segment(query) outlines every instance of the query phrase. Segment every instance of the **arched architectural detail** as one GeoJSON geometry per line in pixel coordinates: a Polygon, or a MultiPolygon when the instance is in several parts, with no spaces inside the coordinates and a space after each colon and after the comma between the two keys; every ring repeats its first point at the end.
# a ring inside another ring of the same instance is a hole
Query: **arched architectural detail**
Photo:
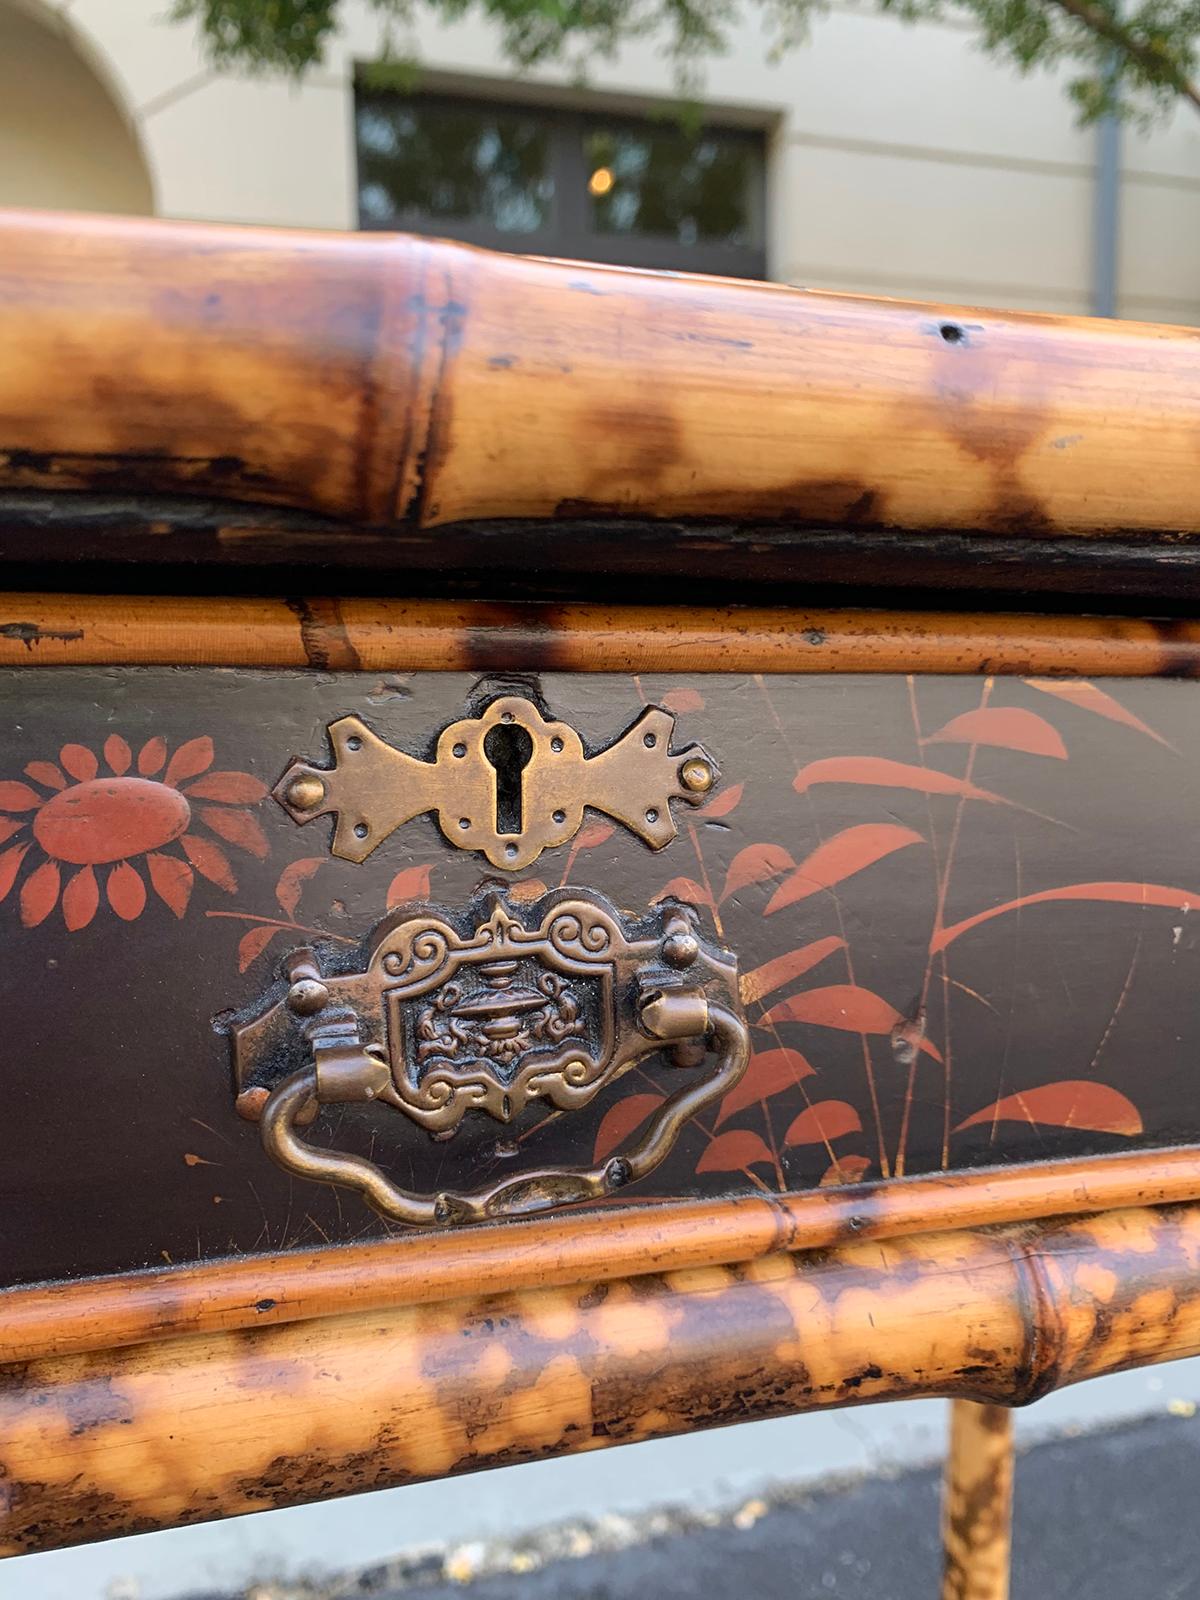
{"type": "Polygon", "coordinates": [[[5,152],[0,168],[0,205],[151,215],[156,209],[155,184],[134,111],[123,91],[119,75],[98,43],[78,22],[38,0],[0,0],[0,148],[5,152]]]}

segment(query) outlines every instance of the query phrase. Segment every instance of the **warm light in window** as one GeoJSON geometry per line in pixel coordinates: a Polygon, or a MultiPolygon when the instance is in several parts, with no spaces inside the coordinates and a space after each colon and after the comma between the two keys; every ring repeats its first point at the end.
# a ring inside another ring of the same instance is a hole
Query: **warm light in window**
{"type": "Polygon", "coordinates": [[[588,180],[589,193],[595,197],[601,197],[608,194],[614,186],[614,175],[611,169],[602,165],[593,171],[588,180]]]}

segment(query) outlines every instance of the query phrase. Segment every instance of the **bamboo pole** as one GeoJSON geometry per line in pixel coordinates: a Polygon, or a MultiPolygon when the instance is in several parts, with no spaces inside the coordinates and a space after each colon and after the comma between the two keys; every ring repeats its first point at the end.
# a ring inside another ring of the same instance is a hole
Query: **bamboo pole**
{"type": "MultiPolygon", "coordinates": [[[[1059,1386],[1111,1371],[1200,1353],[1200,1204],[1025,1226],[848,1243],[836,1248],[559,1288],[473,1294],[457,1300],[162,1340],[0,1368],[0,1554],[16,1554],[107,1536],[189,1523],[753,1419],[920,1395],[1021,1405],[1059,1386]]],[[[983,1570],[986,1521],[999,1528],[1001,1496],[982,1473],[964,1465],[951,1520],[969,1574],[983,1570]]],[[[945,1588],[943,1596],[993,1600],[1003,1588],[945,1588]]],[[[963,1414],[977,1422],[995,1414],[980,1406],[963,1414]]]]}
{"type": "Polygon", "coordinates": [[[951,1403],[949,1449],[945,1468],[943,1498],[943,1561],[942,1600],[1009,1600],[1012,1501],[1014,1468],[1012,1413],[1008,1407],[958,1399],[951,1403]]]}
{"type": "Polygon", "coordinates": [[[1200,420],[1200,364],[1191,330],[932,306],[501,255],[424,239],[13,212],[0,214],[0,492],[86,490],[279,506],[405,534],[482,519],[712,519],[803,527],[998,535],[1008,538],[1200,535],[1194,449],[1200,420]]]}
{"type": "Polygon", "coordinates": [[[1200,1149],[1184,1147],[868,1183],[796,1194],[666,1202],[615,1211],[579,1212],[427,1234],[413,1231],[381,1241],[343,1244],[9,1289],[0,1293],[0,1366],[52,1356],[107,1350],[188,1334],[210,1334],[453,1300],[484,1289],[491,1294],[613,1281],[635,1275],[731,1266],[785,1251],[827,1250],[847,1244],[1200,1200],[1200,1149]]]}
{"type": "Polygon", "coordinates": [[[529,603],[347,596],[295,599],[155,594],[151,596],[0,592],[0,666],[198,666],[381,672],[510,670],[585,673],[921,673],[1059,676],[1197,676],[1200,672],[1200,623],[1195,620],[980,612],[770,607],[529,603]]]}

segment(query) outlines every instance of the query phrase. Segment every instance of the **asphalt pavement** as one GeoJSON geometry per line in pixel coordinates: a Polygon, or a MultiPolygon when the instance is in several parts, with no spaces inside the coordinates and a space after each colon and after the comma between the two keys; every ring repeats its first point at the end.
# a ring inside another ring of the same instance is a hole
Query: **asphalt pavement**
{"type": "MultiPolygon", "coordinates": [[[[685,1510],[631,1541],[634,1525],[576,1524],[503,1545],[409,1565],[344,1575],[313,1588],[267,1585],[202,1597],[207,1600],[672,1600],[933,1600],[939,1590],[938,1473],[922,1468],[774,1501],[750,1500],[721,1519],[691,1520],[685,1510]]],[[[1200,1419],[1167,1416],[1037,1445],[1022,1453],[1018,1464],[1012,1600],[1193,1600],[1200,1593],[1200,1419]]]]}

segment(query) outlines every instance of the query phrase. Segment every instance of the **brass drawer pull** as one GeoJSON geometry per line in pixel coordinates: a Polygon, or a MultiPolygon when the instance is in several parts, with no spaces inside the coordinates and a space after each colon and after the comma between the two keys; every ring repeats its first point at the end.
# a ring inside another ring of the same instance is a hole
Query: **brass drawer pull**
{"type": "Polygon", "coordinates": [[[260,1120],[264,1148],[283,1168],[304,1177],[356,1189],[383,1216],[414,1225],[453,1224],[534,1212],[615,1192],[645,1176],[667,1155],[687,1119],[729,1090],[745,1072],[750,1036],[739,1006],[736,961],[699,935],[695,911],[678,901],[666,901],[632,922],[591,891],[560,890],[531,906],[513,905],[493,887],[458,916],[440,907],[397,912],[379,924],[369,940],[362,970],[326,972],[316,951],[294,950],[285,962],[285,988],[228,1025],[233,1041],[239,1111],[260,1120]],[[297,1132],[324,1107],[374,1101],[400,1111],[435,1138],[451,1138],[469,1112],[482,1112],[508,1124],[538,1098],[563,1111],[579,1110],[642,1060],[665,1048],[682,1079],[631,1147],[585,1167],[541,1167],[476,1188],[422,1195],[403,1188],[365,1157],[319,1148],[297,1132]]]}

